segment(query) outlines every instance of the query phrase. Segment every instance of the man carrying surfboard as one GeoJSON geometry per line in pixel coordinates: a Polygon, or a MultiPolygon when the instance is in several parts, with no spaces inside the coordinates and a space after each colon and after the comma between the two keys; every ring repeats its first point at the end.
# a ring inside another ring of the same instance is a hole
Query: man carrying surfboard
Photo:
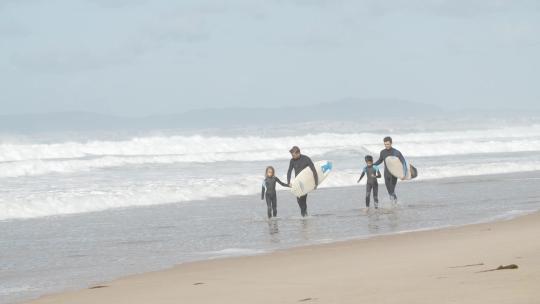
{"type": "MultiPolygon", "coordinates": [[[[315,189],[318,185],[318,175],[313,162],[308,156],[301,154],[299,147],[295,146],[289,150],[292,156],[287,174],[287,184],[291,187],[291,175],[293,168],[296,176],[304,169],[309,167],[313,173],[313,175],[315,182],[315,189]]],[[[307,216],[307,194],[296,199],[300,208],[301,214],[303,217],[307,216]]]]}
{"type": "MultiPolygon", "coordinates": [[[[405,159],[404,158],[400,151],[392,147],[392,137],[386,137],[383,139],[385,148],[380,152],[380,156],[378,160],[373,165],[378,166],[385,161],[388,156],[393,156],[398,157],[402,164],[403,168],[404,176],[407,176],[408,170],[405,159]]],[[[394,203],[398,202],[397,201],[397,195],[395,194],[395,190],[397,183],[397,177],[393,176],[388,169],[388,166],[385,165],[384,176],[385,181],[385,185],[390,196],[394,203]]],[[[405,178],[401,178],[402,180],[405,178]]]]}

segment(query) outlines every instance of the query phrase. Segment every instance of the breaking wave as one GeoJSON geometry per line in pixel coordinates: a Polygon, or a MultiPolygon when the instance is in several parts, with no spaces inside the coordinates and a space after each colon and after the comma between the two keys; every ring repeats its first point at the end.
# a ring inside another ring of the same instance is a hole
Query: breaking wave
{"type": "MultiPolygon", "coordinates": [[[[68,173],[105,168],[151,164],[196,163],[208,163],[230,161],[258,161],[281,160],[289,157],[287,151],[290,146],[297,145],[314,157],[318,157],[337,150],[348,150],[377,155],[381,148],[381,138],[386,134],[364,133],[338,134],[334,133],[321,133],[302,136],[268,137],[248,136],[241,137],[191,136],[149,137],[134,138],[122,141],[104,141],[70,142],[43,144],[15,143],[0,143],[0,177],[32,176],[53,173],[68,173]]],[[[540,151],[540,125],[535,125],[527,128],[520,127],[458,132],[431,132],[400,134],[396,135],[396,145],[407,157],[423,157],[455,155],[526,152],[540,151]]]]}

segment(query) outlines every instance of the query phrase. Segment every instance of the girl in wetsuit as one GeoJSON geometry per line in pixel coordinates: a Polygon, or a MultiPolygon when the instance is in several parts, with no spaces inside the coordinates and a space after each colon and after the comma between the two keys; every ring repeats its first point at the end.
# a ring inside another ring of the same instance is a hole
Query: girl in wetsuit
{"type": "Polygon", "coordinates": [[[270,166],[266,168],[265,174],[265,178],[262,184],[262,188],[261,197],[262,200],[266,198],[268,218],[275,217],[277,216],[277,204],[276,183],[278,183],[284,187],[290,187],[278,179],[275,175],[274,167],[270,166]]]}

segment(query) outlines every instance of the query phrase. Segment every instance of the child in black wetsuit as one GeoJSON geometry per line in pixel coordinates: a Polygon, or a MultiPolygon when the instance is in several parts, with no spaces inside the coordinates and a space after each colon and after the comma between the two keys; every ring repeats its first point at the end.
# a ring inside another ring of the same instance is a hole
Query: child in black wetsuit
{"type": "Polygon", "coordinates": [[[377,165],[373,165],[373,158],[370,154],[365,157],[366,166],[365,166],[361,175],[357,183],[359,183],[365,175],[367,175],[366,192],[366,208],[369,208],[370,204],[370,197],[371,191],[373,191],[374,205],[377,210],[378,206],[378,183],[377,178],[381,178],[381,174],[377,165]]]}
{"type": "Polygon", "coordinates": [[[266,199],[267,206],[268,218],[275,217],[277,216],[277,204],[276,183],[278,183],[285,188],[290,186],[279,180],[280,179],[275,176],[275,172],[274,167],[270,166],[266,168],[265,174],[265,178],[262,184],[261,200],[266,199]]]}

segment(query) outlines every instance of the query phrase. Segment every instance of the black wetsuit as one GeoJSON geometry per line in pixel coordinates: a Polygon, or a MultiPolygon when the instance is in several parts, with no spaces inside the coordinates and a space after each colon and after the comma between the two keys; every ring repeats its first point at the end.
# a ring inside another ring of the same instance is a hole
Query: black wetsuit
{"type": "Polygon", "coordinates": [[[276,187],[276,183],[279,183],[281,186],[288,187],[288,185],[279,180],[280,179],[274,176],[272,177],[266,177],[263,182],[262,186],[261,199],[266,198],[268,218],[275,217],[277,216],[277,200],[276,187]]]}
{"type": "MultiPolygon", "coordinates": [[[[287,181],[289,185],[290,183],[292,170],[294,169],[295,173],[295,176],[299,174],[302,170],[308,167],[312,170],[314,177],[316,186],[318,183],[318,177],[317,172],[314,165],[312,161],[309,157],[304,155],[300,155],[299,159],[291,159],[289,168],[287,174],[287,181]]],[[[303,196],[298,198],[297,197],[297,201],[301,211],[301,216],[307,216],[307,194],[303,196]]]]}
{"type": "MultiPolygon", "coordinates": [[[[405,176],[407,173],[406,163],[405,160],[401,152],[394,148],[390,149],[384,149],[380,152],[380,156],[378,160],[373,164],[376,166],[380,165],[388,156],[395,156],[399,158],[404,167],[405,176]]],[[[397,184],[397,178],[393,176],[385,165],[384,177],[387,190],[391,198],[395,201],[397,200],[397,196],[395,193],[395,188],[397,184]]]]}
{"type": "Polygon", "coordinates": [[[373,190],[373,196],[375,204],[375,208],[378,208],[378,183],[377,178],[380,178],[381,176],[378,166],[373,165],[364,167],[363,171],[358,181],[358,182],[367,174],[366,193],[365,201],[366,203],[366,207],[370,207],[370,195],[373,190]]]}

